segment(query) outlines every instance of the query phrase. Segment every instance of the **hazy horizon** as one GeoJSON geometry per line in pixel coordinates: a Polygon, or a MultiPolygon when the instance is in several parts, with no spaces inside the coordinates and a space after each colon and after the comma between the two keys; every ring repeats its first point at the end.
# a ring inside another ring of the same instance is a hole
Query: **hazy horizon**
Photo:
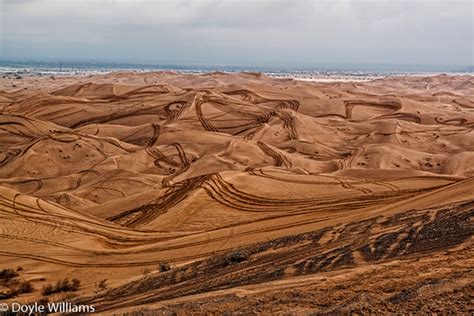
{"type": "Polygon", "coordinates": [[[222,65],[303,68],[331,65],[387,65],[464,67],[473,65],[473,5],[471,1],[460,0],[454,1],[378,1],[346,0],[332,1],[288,0],[272,1],[264,0],[259,2],[222,0],[139,1],[123,0],[94,1],[22,0],[0,0],[0,60],[6,61],[83,62],[176,65],[222,65]]]}
{"type": "Polygon", "coordinates": [[[142,69],[157,70],[175,70],[179,71],[183,70],[194,71],[242,71],[275,72],[303,72],[307,71],[336,72],[355,72],[359,71],[364,72],[385,73],[405,73],[419,72],[432,73],[452,72],[469,73],[474,72],[474,67],[471,65],[411,65],[389,64],[379,64],[357,63],[353,64],[343,63],[324,63],[308,65],[303,65],[287,66],[283,65],[229,64],[184,63],[167,64],[157,63],[147,63],[120,61],[80,60],[60,60],[4,59],[0,59],[0,67],[13,68],[23,68],[32,70],[36,68],[53,69],[93,69],[110,70],[131,69],[138,70],[142,69]]]}

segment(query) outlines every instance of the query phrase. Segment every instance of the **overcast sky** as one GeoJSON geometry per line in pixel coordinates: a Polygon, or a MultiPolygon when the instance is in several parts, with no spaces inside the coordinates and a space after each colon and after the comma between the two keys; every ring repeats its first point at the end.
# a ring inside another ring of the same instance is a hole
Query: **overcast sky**
{"type": "Polygon", "coordinates": [[[253,65],[306,66],[328,63],[415,64],[473,65],[473,30],[474,8],[471,0],[295,0],[156,0],[0,0],[0,60],[61,60],[127,62],[168,64],[172,63],[253,65]]]}

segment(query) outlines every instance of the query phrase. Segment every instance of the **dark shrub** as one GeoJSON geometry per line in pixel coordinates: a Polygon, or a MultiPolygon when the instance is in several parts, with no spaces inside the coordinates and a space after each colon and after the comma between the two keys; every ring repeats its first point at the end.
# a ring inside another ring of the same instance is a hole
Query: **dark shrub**
{"type": "Polygon", "coordinates": [[[79,290],[80,286],[80,281],[77,279],[73,279],[70,282],[68,278],[65,278],[65,279],[57,281],[56,285],[54,286],[50,284],[44,286],[42,290],[42,294],[47,296],[55,293],[64,292],[76,291],[79,290]]]}
{"type": "Polygon", "coordinates": [[[171,268],[171,266],[169,264],[161,262],[162,263],[159,263],[158,267],[158,271],[161,272],[169,271],[171,268]]]}
{"type": "Polygon", "coordinates": [[[55,288],[55,292],[61,292],[76,291],[79,289],[80,285],[80,281],[76,279],[74,279],[70,282],[68,278],[63,279],[65,280],[59,281],[58,281],[55,288]]]}
{"type": "Polygon", "coordinates": [[[78,291],[80,287],[80,280],[74,278],[74,280],[73,278],[71,284],[70,288],[70,291],[78,291]]]}
{"type": "Polygon", "coordinates": [[[66,278],[65,279],[57,281],[55,286],[54,287],[53,291],[56,293],[59,292],[67,291],[67,290],[69,286],[69,280],[70,279],[66,278]]]}
{"type": "Polygon", "coordinates": [[[225,256],[225,261],[227,265],[230,265],[242,262],[248,260],[248,256],[246,253],[239,251],[235,251],[230,253],[225,256]]]}
{"type": "Polygon", "coordinates": [[[44,286],[43,286],[41,290],[41,294],[46,296],[50,295],[54,293],[54,289],[53,285],[49,284],[44,286]]]}
{"type": "Polygon", "coordinates": [[[10,268],[11,269],[4,269],[0,271],[0,280],[7,282],[8,282],[12,279],[18,276],[19,275],[17,272],[10,268]]]}
{"type": "Polygon", "coordinates": [[[18,288],[18,293],[30,293],[34,291],[34,289],[30,281],[23,281],[19,283],[18,288]]]}
{"type": "Polygon", "coordinates": [[[107,279],[104,279],[100,280],[100,281],[96,283],[96,288],[98,292],[101,291],[103,291],[107,289],[108,288],[107,279]]]}

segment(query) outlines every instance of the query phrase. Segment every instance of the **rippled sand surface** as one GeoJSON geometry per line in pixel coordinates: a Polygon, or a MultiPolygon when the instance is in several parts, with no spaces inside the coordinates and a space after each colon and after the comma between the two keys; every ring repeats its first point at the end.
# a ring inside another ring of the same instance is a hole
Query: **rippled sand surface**
{"type": "MultiPolygon", "coordinates": [[[[188,75],[170,72],[140,73],[126,72],[84,77],[0,79],[0,269],[22,267],[16,280],[30,280],[35,290],[6,301],[39,301],[42,286],[68,277],[81,280],[79,291],[49,295],[49,301],[67,299],[96,306],[103,314],[205,313],[342,313],[352,311],[368,313],[407,312],[472,312],[473,281],[474,147],[474,76],[397,77],[364,82],[321,83],[271,78],[257,73],[188,75]],[[160,272],[164,262],[172,269],[160,272]],[[107,287],[97,286],[105,278],[107,287]]],[[[0,280],[0,296],[6,297],[16,287],[15,283],[0,280]]]]}

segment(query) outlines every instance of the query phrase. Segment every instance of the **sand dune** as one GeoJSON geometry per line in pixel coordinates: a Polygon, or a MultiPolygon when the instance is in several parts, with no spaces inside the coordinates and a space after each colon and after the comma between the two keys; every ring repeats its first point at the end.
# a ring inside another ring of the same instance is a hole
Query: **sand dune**
{"type": "Polygon", "coordinates": [[[18,278],[31,281],[35,290],[25,294],[12,293],[16,285],[0,279],[0,299],[23,301],[39,300],[41,287],[67,277],[81,280],[79,292],[48,295],[48,300],[59,300],[66,296],[75,303],[94,304],[103,314],[173,312],[205,314],[239,310],[246,314],[263,312],[277,313],[412,312],[469,312],[468,296],[472,295],[474,183],[474,78],[470,76],[398,77],[363,83],[320,83],[278,79],[255,73],[190,75],[171,72],[139,73],[128,72],[86,77],[0,79],[0,193],[1,269],[21,267],[18,278]],[[162,263],[173,265],[169,271],[159,271],[162,263]],[[97,285],[106,278],[107,287],[97,285]]]}

